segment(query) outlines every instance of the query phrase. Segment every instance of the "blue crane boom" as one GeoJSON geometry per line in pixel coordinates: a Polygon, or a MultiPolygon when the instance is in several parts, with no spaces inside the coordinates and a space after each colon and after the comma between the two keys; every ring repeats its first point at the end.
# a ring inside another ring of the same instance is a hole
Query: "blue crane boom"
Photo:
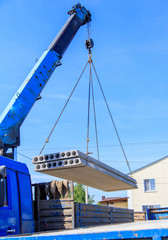
{"type": "Polygon", "coordinates": [[[0,154],[6,156],[7,156],[7,151],[9,148],[13,149],[20,145],[20,127],[23,122],[31,109],[36,100],[39,97],[42,90],[46,84],[48,80],[54,71],[56,67],[60,65],[60,60],[63,54],[68,46],[80,27],[91,20],[91,15],[89,11],[78,3],[74,6],[72,8],[68,13],[71,16],[69,18],[48,48],[42,55],[20,87],[11,100],[0,117],[0,154]]]}

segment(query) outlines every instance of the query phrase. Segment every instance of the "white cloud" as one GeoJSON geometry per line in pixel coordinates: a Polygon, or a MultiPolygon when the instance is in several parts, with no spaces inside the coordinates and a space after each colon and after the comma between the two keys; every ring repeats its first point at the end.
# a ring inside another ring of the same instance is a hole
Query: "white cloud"
{"type": "MultiPolygon", "coordinates": [[[[46,99],[50,99],[55,100],[53,99],[58,99],[62,100],[63,99],[68,100],[68,97],[70,97],[65,95],[59,94],[46,94],[45,97],[46,99]]],[[[77,101],[81,100],[81,98],[71,97],[71,100],[77,100],[77,101]]]]}

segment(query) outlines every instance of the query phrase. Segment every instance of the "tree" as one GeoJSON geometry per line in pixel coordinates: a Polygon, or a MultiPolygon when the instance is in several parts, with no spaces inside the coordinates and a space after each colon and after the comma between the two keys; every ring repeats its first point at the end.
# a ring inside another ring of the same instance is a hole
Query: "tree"
{"type": "MultiPolygon", "coordinates": [[[[75,184],[74,189],[74,201],[77,202],[81,203],[85,203],[85,189],[83,185],[81,184],[75,184]]],[[[94,195],[90,196],[88,193],[88,203],[90,204],[94,203],[94,195]]]]}

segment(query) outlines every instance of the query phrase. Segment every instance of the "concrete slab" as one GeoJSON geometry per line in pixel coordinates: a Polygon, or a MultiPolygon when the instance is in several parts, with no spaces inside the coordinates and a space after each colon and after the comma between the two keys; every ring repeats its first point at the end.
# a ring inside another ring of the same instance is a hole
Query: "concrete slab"
{"type": "Polygon", "coordinates": [[[44,173],[52,176],[61,178],[72,181],[92,187],[98,189],[105,191],[109,191],[124,190],[130,189],[137,188],[136,181],[128,176],[101,162],[77,150],[68,151],[39,156],[33,158],[33,162],[35,165],[35,171],[44,173]]]}
{"type": "Polygon", "coordinates": [[[81,157],[85,159],[85,158],[88,159],[92,159],[91,157],[86,155],[86,154],[83,153],[78,150],[68,150],[70,151],[66,151],[54,153],[42,155],[33,157],[32,163],[34,164],[44,162],[59,160],[72,158],[77,157],[81,157]]]}

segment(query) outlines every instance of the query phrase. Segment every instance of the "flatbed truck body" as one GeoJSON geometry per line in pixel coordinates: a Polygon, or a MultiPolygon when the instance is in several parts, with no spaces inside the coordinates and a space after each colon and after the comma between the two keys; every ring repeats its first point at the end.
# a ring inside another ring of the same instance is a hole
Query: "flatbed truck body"
{"type": "Polygon", "coordinates": [[[167,240],[168,238],[168,220],[163,220],[157,221],[158,220],[154,221],[138,222],[131,223],[111,225],[99,226],[95,227],[85,228],[70,230],[59,231],[38,233],[30,235],[23,235],[12,237],[12,238],[7,236],[5,237],[1,237],[0,239],[7,240],[63,240],[88,240],[92,239],[97,240],[103,240],[107,239],[109,240],[114,239],[112,240],[127,239],[135,239],[139,240],[143,239],[152,240],[167,240]]]}

